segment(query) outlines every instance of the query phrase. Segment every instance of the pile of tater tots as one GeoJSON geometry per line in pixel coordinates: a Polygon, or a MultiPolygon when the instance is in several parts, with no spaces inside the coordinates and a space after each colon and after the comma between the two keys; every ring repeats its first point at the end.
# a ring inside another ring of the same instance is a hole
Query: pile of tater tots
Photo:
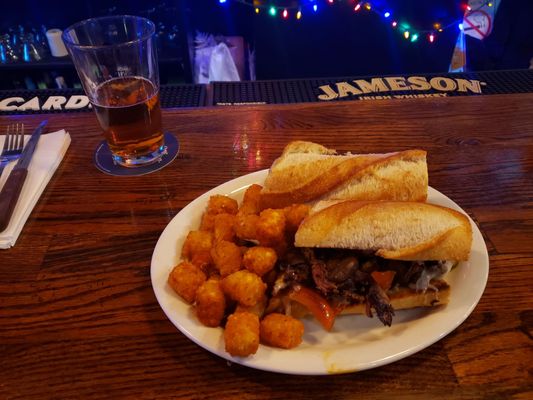
{"type": "Polygon", "coordinates": [[[301,343],[304,330],[303,322],[271,306],[270,294],[277,276],[277,264],[290,251],[296,230],[309,211],[309,206],[297,204],[281,209],[270,209],[260,210],[260,196],[261,186],[255,184],[246,189],[241,206],[234,199],[221,195],[212,196],[203,215],[199,229],[188,233],[181,251],[182,260],[171,272],[168,279],[169,284],[177,294],[194,307],[196,316],[201,323],[210,327],[224,327],[225,350],[233,356],[248,356],[256,353],[260,343],[286,349],[296,347],[301,343]]]}

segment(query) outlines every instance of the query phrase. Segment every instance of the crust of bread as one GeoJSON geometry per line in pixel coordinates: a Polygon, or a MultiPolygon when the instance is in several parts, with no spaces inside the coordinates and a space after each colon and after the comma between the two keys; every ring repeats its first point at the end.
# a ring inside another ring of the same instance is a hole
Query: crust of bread
{"type": "MultiPolygon", "coordinates": [[[[395,310],[410,309],[420,307],[431,307],[448,304],[451,290],[450,286],[443,280],[435,280],[430,283],[438,290],[430,289],[424,292],[417,292],[414,290],[407,288],[401,288],[392,293],[388,293],[390,303],[395,310]]],[[[344,309],[341,314],[366,314],[366,305],[362,303],[349,306],[344,309]]]]}
{"type": "Polygon", "coordinates": [[[358,154],[337,155],[335,151],[315,143],[302,141],[296,141],[288,144],[281,155],[272,165],[263,187],[260,203],[262,208],[281,208],[296,203],[303,203],[319,200],[346,199],[359,200],[384,200],[425,201],[427,197],[428,177],[425,150],[409,150],[393,153],[356,155],[358,154]]]}
{"type": "Polygon", "coordinates": [[[447,260],[460,261],[468,259],[472,241],[472,228],[468,217],[457,211],[444,207],[427,203],[386,201],[372,202],[345,201],[337,202],[311,213],[300,225],[295,236],[295,247],[334,248],[374,251],[378,256],[389,259],[418,261],[433,260],[447,260]]]}
{"type": "Polygon", "coordinates": [[[329,149],[322,145],[315,143],[307,141],[292,141],[287,144],[282,153],[282,157],[292,153],[309,153],[329,155],[333,155],[337,154],[336,149],[329,149]]]}

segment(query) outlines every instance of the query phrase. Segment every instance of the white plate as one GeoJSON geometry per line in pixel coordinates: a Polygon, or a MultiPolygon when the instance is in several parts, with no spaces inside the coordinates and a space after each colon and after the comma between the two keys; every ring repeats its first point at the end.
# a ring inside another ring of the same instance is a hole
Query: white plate
{"type": "MultiPolygon", "coordinates": [[[[397,311],[391,327],[384,327],[377,318],[349,315],[337,317],[333,330],[328,333],[313,319],[304,320],[305,330],[303,343],[295,349],[283,350],[261,345],[255,355],[245,358],[233,357],[224,351],[222,328],[207,328],[197,321],[191,307],[179,298],[167,284],[168,274],[178,262],[183,241],[190,230],[197,229],[209,197],[215,194],[226,194],[240,201],[245,189],[253,183],[263,184],[268,170],[262,170],[233,180],[216,187],[193,201],[174,217],[162,233],[155,248],[151,263],[151,276],[153,288],[158,301],[166,315],[179,330],[198,345],[215,354],[230,361],[262,370],[305,375],[318,375],[359,371],[391,363],[424,349],[442,338],[459,326],[470,314],[478,302],[484,290],[488,276],[489,263],[487,250],[480,231],[472,221],[473,233],[473,243],[470,261],[462,263],[448,274],[447,279],[452,289],[450,304],[434,309],[420,309],[397,311]]],[[[428,202],[449,207],[465,213],[458,205],[441,193],[430,187],[428,194],[428,202]]]]}

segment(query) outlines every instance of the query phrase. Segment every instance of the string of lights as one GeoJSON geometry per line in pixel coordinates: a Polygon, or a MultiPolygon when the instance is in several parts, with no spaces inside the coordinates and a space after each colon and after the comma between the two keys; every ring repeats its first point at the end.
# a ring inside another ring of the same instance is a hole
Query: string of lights
{"type": "MultiPolygon", "coordinates": [[[[434,43],[440,33],[451,28],[456,29],[463,30],[463,18],[445,23],[437,21],[432,23],[430,28],[419,29],[413,26],[404,19],[394,16],[391,9],[375,7],[371,2],[367,2],[352,0],[304,0],[291,2],[286,6],[279,6],[267,1],[263,2],[255,0],[217,0],[222,5],[232,2],[242,4],[250,7],[254,9],[255,14],[265,14],[271,17],[280,17],[284,20],[294,19],[301,20],[305,15],[318,13],[323,7],[327,7],[342,3],[349,6],[356,14],[367,12],[375,13],[381,16],[390,24],[391,28],[397,31],[407,40],[411,42],[417,42],[420,37],[425,36],[429,43],[434,43]]],[[[464,11],[464,15],[466,16],[481,9],[486,6],[491,8],[494,2],[487,0],[474,9],[466,3],[462,3],[461,7],[464,11]]]]}

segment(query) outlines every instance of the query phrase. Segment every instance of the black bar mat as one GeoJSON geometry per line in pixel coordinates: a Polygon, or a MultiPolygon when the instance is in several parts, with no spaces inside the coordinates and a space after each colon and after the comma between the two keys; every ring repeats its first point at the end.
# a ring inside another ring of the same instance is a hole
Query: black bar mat
{"type": "Polygon", "coordinates": [[[435,97],[524,93],[533,92],[533,70],[513,70],[511,71],[493,71],[462,73],[422,74],[379,76],[328,78],[291,80],[279,80],[248,82],[213,82],[212,87],[212,93],[213,105],[222,106],[227,105],[272,104],[338,101],[396,99],[419,97],[435,97]]]}
{"type": "MultiPolygon", "coordinates": [[[[210,85],[209,95],[206,85],[165,85],[161,87],[161,103],[163,108],[173,108],[234,105],[265,104],[282,104],[315,102],[365,100],[397,99],[419,97],[436,97],[526,93],[533,92],[533,70],[512,70],[510,71],[486,71],[482,72],[377,76],[281,80],[248,81],[240,82],[215,82],[210,85]]],[[[30,114],[89,111],[89,104],[81,89],[49,89],[36,91],[22,90],[0,91],[0,114],[30,114]]]]}
{"type": "MultiPolygon", "coordinates": [[[[44,90],[8,90],[0,91],[0,115],[5,114],[37,114],[48,113],[81,112],[91,111],[88,100],[82,89],[46,89],[44,90]]],[[[165,85],[161,86],[161,108],[202,107],[206,105],[206,89],[205,85],[196,85],[189,84],[185,85],[165,85]]]]}

